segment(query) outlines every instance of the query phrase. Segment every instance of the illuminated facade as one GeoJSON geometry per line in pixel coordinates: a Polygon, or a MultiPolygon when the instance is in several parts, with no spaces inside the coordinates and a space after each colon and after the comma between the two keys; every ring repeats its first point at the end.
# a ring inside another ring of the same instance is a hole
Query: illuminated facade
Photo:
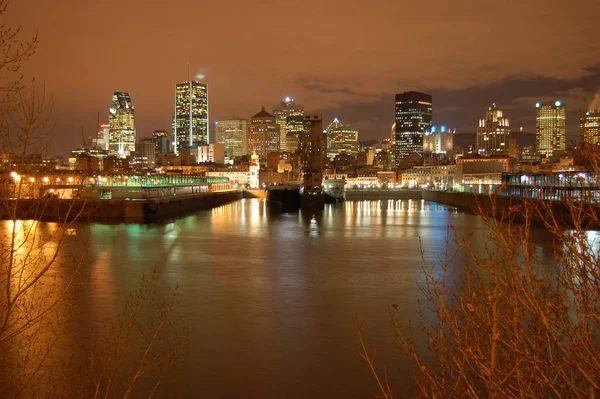
{"type": "Polygon", "coordinates": [[[92,138],[92,147],[96,149],[109,150],[110,136],[110,124],[100,124],[97,132],[96,137],[92,138]]]}
{"type": "Polygon", "coordinates": [[[428,94],[410,91],[395,95],[395,130],[396,152],[395,150],[396,167],[402,159],[415,152],[421,152],[423,148],[423,139],[425,132],[431,128],[432,122],[432,96],[428,94]]]}
{"type": "Polygon", "coordinates": [[[304,128],[303,120],[304,112],[303,106],[295,104],[294,98],[286,97],[281,102],[279,106],[273,107],[273,115],[277,118],[277,122],[280,127],[280,150],[283,151],[292,151],[287,148],[287,135],[291,133],[300,138],[304,128]]]}
{"type": "Polygon", "coordinates": [[[243,156],[248,154],[248,139],[247,120],[224,120],[224,121],[215,121],[216,135],[216,142],[224,144],[224,162],[228,163],[232,163],[234,158],[243,156]]]}
{"type": "Polygon", "coordinates": [[[270,152],[278,152],[280,147],[280,127],[277,122],[277,118],[265,111],[265,107],[262,107],[262,110],[251,118],[250,124],[248,124],[248,152],[258,155],[261,159],[265,159],[270,152]]]}
{"type": "Polygon", "coordinates": [[[113,96],[111,107],[109,109],[109,151],[123,158],[129,156],[135,149],[136,138],[135,121],[135,113],[129,93],[123,92],[115,92],[113,96]]]}
{"type": "Polygon", "coordinates": [[[433,154],[444,154],[453,151],[454,143],[454,138],[456,130],[449,129],[445,126],[437,126],[433,125],[425,134],[423,140],[423,152],[433,154]]]}
{"type": "Polygon", "coordinates": [[[176,85],[175,104],[173,123],[174,151],[178,154],[182,146],[195,146],[209,144],[209,123],[208,100],[208,89],[207,85],[197,81],[190,81],[176,85]]]}
{"type": "Polygon", "coordinates": [[[509,141],[511,137],[511,132],[509,120],[503,116],[503,112],[494,103],[489,107],[484,119],[480,119],[477,130],[476,143],[476,150],[479,155],[488,156],[507,155],[509,151],[509,141]]]}
{"type": "Polygon", "coordinates": [[[587,111],[580,119],[580,125],[581,139],[584,143],[596,145],[600,146],[600,111],[595,110],[593,111],[587,111]]]}
{"type": "Polygon", "coordinates": [[[555,151],[562,151],[566,150],[566,116],[565,105],[559,100],[554,102],[542,103],[536,103],[536,142],[538,154],[545,156],[552,156],[555,151]]]}
{"type": "Polygon", "coordinates": [[[326,155],[329,159],[333,160],[335,156],[341,153],[346,153],[352,155],[358,154],[359,150],[359,132],[357,129],[343,125],[336,117],[325,131],[326,145],[326,155]]]}

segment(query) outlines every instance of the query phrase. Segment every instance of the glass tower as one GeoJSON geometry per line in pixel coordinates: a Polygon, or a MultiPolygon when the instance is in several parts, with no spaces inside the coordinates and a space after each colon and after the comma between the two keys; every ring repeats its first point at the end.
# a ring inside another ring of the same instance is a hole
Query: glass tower
{"type": "Polygon", "coordinates": [[[173,121],[173,132],[175,153],[179,155],[181,147],[188,147],[209,144],[209,124],[208,101],[208,90],[207,85],[197,81],[189,81],[176,85],[175,98],[175,107],[173,121]]]}
{"type": "Polygon", "coordinates": [[[536,103],[536,142],[538,154],[546,156],[552,156],[554,151],[562,151],[566,150],[566,116],[565,105],[559,101],[544,103],[536,103]]]}
{"type": "Polygon", "coordinates": [[[112,99],[112,103],[109,109],[109,151],[123,158],[128,156],[135,151],[136,138],[135,121],[135,113],[129,93],[123,92],[115,92],[112,99]]]}
{"type": "Polygon", "coordinates": [[[301,140],[301,135],[304,130],[304,110],[302,105],[296,105],[294,99],[286,96],[281,102],[279,106],[273,107],[273,115],[277,117],[277,122],[280,127],[280,151],[291,151],[287,147],[287,135],[291,133],[297,138],[301,140]]]}
{"type": "Polygon", "coordinates": [[[344,125],[336,117],[325,131],[326,145],[326,155],[329,159],[333,160],[337,154],[344,153],[354,155],[358,154],[359,148],[359,132],[357,129],[344,125]]]}
{"type": "Polygon", "coordinates": [[[401,159],[405,158],[410,154],[414,152],[421,152],[423,149],[423,137],[425,132],[429,130],[432,124],[432,96],[424,93],[410,91],[395,95],[395,129],[396,151],[396,167],[401,159]]]}

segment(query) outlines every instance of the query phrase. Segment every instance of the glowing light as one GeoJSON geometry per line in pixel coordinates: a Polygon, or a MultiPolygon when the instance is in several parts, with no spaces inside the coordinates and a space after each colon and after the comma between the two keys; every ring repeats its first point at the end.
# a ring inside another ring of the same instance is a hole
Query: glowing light
{"type": "Polygon", "coordinates": [[[197,74],[196,78],[199,79],[204,79],[205,77],[205,75],[203,74],[197,74]]]}
{"type": "Polygon", "coordinates": [[[43,180],[44,183],[48,183],[49,182],[49,178],[48,177],[44,177],[43,180]]]}
{"type": "Polygon", "coordinates": [[[35,180],[36,179],[32,177],[30,178],[29,179],[30,182],[34,182],[35,180]]]}
{"type": "Polygon", "coordinates": [[[555,103],[555,105],[556,107],[560,107],[562,105],[561,101],[557,100],[555,103]]]}
{"type": "Polygon", "coordinates": [[[68,180],[69,183],[72,183],[73,181],[73,177],[69,177],[68,180]]]}
{"type": "Polygon", "coordinates": [[[538,102],[535,104],[536,108],[540,108],[541,106],[542,105],[538,102]]]}

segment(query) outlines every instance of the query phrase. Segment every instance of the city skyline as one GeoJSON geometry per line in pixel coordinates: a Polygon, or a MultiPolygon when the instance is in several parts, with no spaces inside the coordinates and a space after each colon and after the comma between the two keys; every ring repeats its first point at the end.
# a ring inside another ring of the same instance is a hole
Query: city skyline
{"type": "MultiPolygon", "coordinates": [[[[22,70],[27,77],[36,77],[54,97],[55,109],[53,117],[58,133],[49,150],[53,154],[78,141],[82,126],[88,136],[96,132],[96,113],[106,108],[105,97],[117,89],[129,92],[135,99],[138,137],[149,137],[153,130],[170,128],[173,105],[173,85],[202,73],[211,88],[211,122],[241,116],[247,118],[260,106],[290,95],[306,106],[307,112],[320,112],[327,121],[336,116],[359,129],[363,140],[386,137],[393,120],[393,95],[409,89],[433,94],[436,105],[436,119],[456,128],[458,134],[475,132],[482,106],[495,102],[510,115],[513,128],[535,133],[535,113],[531,105],[559,98],[570,106],[567,116],[567,141],[578,138],[578,110],[584,108],[584,98],[591,102],[600,85],[600,65],[596,59],[598,43],[584,39],[593,32],[594,1],[585,1],[588,12],[584,15],[551,2],[542,15],[534,4],[511,2],[515,28],[498,37],[494,21],[483,18],[487,11],[468,2],[450,7],[441,3],[431,4],[442,11],[410,20],[400,29],[384,22],[401,7],[391,3],[376,3],[365,7],[364,13],[349,12],[342,2],[330,1],[316,9],[314,25],[321,28],[312,31],[299,25],[291,40],[275,33],[279,26],[267,26],[247,35],[249,22],[240,19],[240,25],[233,32],[209,36],[203,45],[193,39],[199,28],[179,26],[179,36],[191,39],[175,41],[161,30],[141,34],[144,21],[150,21],[168,30],[176,26],[176,13],[163,4],[145,8],[139,0],[120,7],[120,18],[129,21],[118,33],[107,26],[82,23],[102,15],[114,1],[101,5],[85,5],[73,2],[48,4],[33,0],[10,3],[6,17],[23,27],[22,35],[33,35],[38,28],[41,42],[37,53],[22,70]],[[248,57],[251,42],[262,35],[276,40],[273,54],[244,65],[231,61],[225,55],[237,51],[248,57]],[[408,44],[415,55],[414,62],[402,63],[397,41],[406,33],[424,24],[433,29],[419,44],[408,44]],[[335,30],[358,20],[363,28],[357,31],[335,30]],[[564,54],[559,60],[552,56],[555,45],[564,48],[564,54]],[[123,59],[123,68],[112,68],[114,58],[123,59]],[[338,22],[326,19],[332,12],[343,17],[338,22]],[[136,57],[131,57],[132,43],[136,43],[136,57]],[[123,34],[131,38],[128,42],[117,40],[123,34]],[[315,55],[310,61],[303,54],[309,51],[315,55]],[[454,60],[448,63],[432,62],[444,58],[454,60]],[[77,104],[77,113],[68,112],[77,104]],[[342,69],[338,60],[346,60],[342,69]],[[111,57],[97,56],[109,52],[111,57]],[[487,45],[493,38],[495,46],[487,45]]],[[[206,29],[213,31],[229,10],[222,4],[209,4],[207,12],[214,16],[206,29]]],[[[266,2],[261,6],[262,18],[273,17],[274,13],[294,14],[286,11],[291,5],[280,6],[266,2]]],[[[242,3],[238,15],[247,15],[256,11],[242,3]]],[[[199,6],[183,1],[189,11],[199,6]]]]}

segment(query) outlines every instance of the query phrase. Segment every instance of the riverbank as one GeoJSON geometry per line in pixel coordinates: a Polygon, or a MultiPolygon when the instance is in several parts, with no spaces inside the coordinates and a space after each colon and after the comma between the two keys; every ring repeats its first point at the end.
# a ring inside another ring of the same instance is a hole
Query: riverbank
{"type": "Polygon", "coordinates": [[[59,222],[76,219],[80,222],[125,223],[151,223],[222,205],[226,203],[242,199],[244,192],[235,190],[228,191],[195,193],[195,194],[131,200],[127,199],[53,199],[49,198],[39,199],[4,199],[4,205],[0,210],[0,220],[12,219],[11,214],[16,202],[16,215],[19,220],[39,220],[53,222],[59,222]]]}

